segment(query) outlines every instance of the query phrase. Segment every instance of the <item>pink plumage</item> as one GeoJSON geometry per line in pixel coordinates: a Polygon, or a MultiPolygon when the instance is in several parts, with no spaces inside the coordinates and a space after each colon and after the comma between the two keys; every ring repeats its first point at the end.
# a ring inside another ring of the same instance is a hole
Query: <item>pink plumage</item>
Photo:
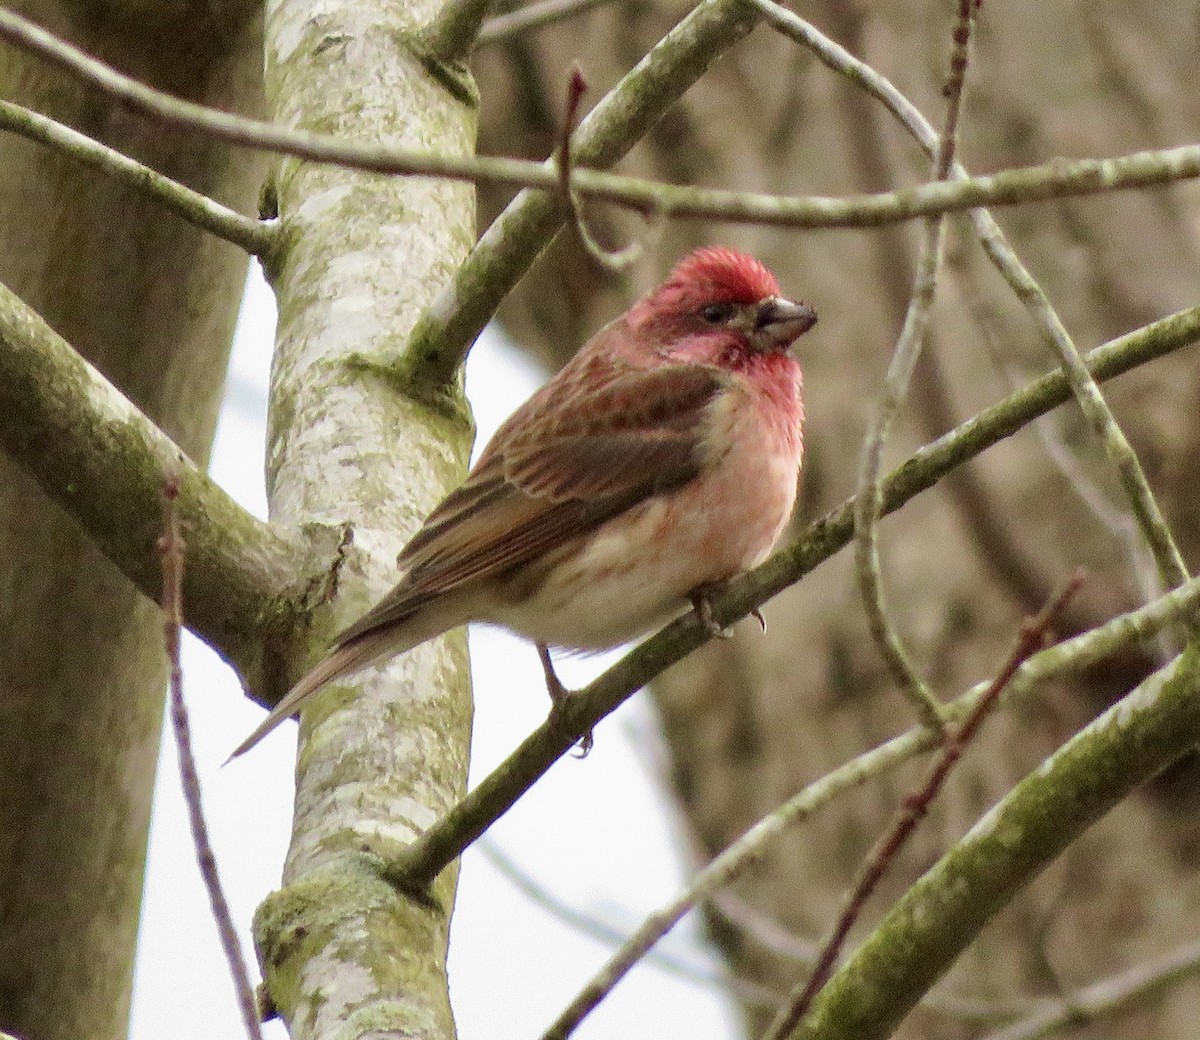
{"type": "Polygon", "coordinates": [[[377,605],[336,639],[330,654],[297,684],[234,754],[245,752],[326,683],[472,620],[502,624],[539,644],[552,697],[562,697],[545,648],[602,649],[639,637],[702,599],[707,590],[766,558],[793,508],[802,449],[801,374],[789,347],[817,321],[812,307],[783,299],[775,276],[755,258],[723,247],[699,249],[680,262],[664,283],[591,338],[569,363],[502,424],[466,480],[437,507],[399,556],[399,582],[377,605]]]}

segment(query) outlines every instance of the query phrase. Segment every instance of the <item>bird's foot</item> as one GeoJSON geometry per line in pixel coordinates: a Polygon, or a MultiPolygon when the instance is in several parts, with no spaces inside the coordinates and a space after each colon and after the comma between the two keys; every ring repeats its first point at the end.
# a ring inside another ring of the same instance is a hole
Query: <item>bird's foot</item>
{"type": "Polygon", "coordinates": [[[721,586],[711,583],[699,586],[688,595],[696,614],[704,630],[710,637],[727,639],[732,637],[732,630],[721,626],[714,618],[711,601],[711,597],[721,586]]]}
{"type": "MultiPolygon", "coordinates": [[[[547,689],[551,702],[550,719],[554,720],[561,713],[573,692],[564,686],[555,673],[548,647],[539,643],[537,647],[542,665],[547,689]]],[[[574,757],[585,758],[594,745],[594,733],[590,729],[579,739],[574,757]]]]}

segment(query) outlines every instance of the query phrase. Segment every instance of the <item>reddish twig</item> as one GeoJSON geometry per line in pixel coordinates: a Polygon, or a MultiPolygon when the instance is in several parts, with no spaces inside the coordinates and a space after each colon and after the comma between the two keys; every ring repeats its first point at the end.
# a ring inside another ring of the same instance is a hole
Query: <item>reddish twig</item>
{"type": "Polygon", "coordinates": [[[581,202],[574,188],[571,146],[581,101],[588,87],[579,64],[575,62],[571,66],[557,166],[562,194],[568,206],[571,222],[588,253],[606,269],[615,272],[624,269],[637,260],[642,251],[642,243],[635,241],[623,249],[612,251],[605,248],[593,235],[583,215],[581,202]]]}
{"type": "Polygon", "coordinates": [[[172,478],[165,487],[164,532],[158,543],[163,562],[163,602],[165,643],[170,669],[170,718],[177,748],[181,783],[198,864],[233,981],[242,1017],[251,1040],[262,1040],[258,1008],[229,908],[220,883],[216,862],[203,813],[199,780],[191,741],[187,710],[183,699],[180,636],[183,622],[182,597],[184,546],[176,505],[180,490],[178,479],[172,478]]]}
{"type": "Polygon", "coordinates": [[[561,141],[560,140],[558,170],[563,194],[570,203],[573,197],[571,182],[571,144],[578,117],[579,106],[588,87],[579,62],[573,62],[571,67],[568,82],[561,141]]]}
{"type": "Polygon", "coordinates": [[[779,1040],[795,1028],[830,975],[849,931],[860,915],[864,905],[941,790],[949,773],[958,761],[1022,663],[1041,647],[1051,626],[1084,582],[1085,574],[1078,570],[1056,596],[1035,616],[1023,622],[1016,642],[1007,660],[973,709],[959,727],[948,731],[938,760],[921,788],[903,799],[892,826],[871,850],[845,902],[831,936],[826,943],[807,982],[794,993],[764,1036],[764,1040],[779,1040]]]}

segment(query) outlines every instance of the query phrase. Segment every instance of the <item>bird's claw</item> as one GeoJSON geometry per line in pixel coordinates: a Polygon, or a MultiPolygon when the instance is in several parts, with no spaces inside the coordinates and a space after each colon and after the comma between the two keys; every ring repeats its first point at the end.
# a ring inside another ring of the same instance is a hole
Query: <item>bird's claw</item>
{"type": "Polygon", "coordinates": [[[765,619],[759,608],[755,607],[750,611],[750,615],[757,620],[760,626],[760,631],[765,634],[766,628],[765,619]]]}
{"type": "MultiPolygon", "coordinates": [[[[549,719],[553,724],[563,711],[566,703],[566,699],[571,695],[571,691],[565,689],[559,684],[556,692],[551,693],[552,704],[549,715],[549,719]]],[[[575,744],[571,753],[573,758],[582,759],[586,757],[594,746],[594,739],[593,730],[589,729],[575,744]]]]}
{"type": "Polygon", "coordinates": [[[704,630],[709,637],[725,639],[731,638],[733,634],[731,629],[721,626],[714,618],[710,597],[713,590],[710,586],[702,586],[691,593],[690,598],[695,612],[704,630]]]}

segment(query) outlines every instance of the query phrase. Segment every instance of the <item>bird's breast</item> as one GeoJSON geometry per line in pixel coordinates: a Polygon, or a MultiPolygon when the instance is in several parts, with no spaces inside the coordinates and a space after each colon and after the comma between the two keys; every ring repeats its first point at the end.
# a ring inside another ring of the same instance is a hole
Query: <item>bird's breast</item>
{"type": "Polygon", "coordinates": [[[738,381],[710,405],[709,430],[704,447],[706,457],[702,488],[696,490],[696,511],[704,516],[708,534],[702,547],[732,575],[761,563],[774,545],[792,513],[802,455],[802,411],[800,401],[799,370],[790,358],[781,358],[787,363],[773,380],[738,381]]]}

